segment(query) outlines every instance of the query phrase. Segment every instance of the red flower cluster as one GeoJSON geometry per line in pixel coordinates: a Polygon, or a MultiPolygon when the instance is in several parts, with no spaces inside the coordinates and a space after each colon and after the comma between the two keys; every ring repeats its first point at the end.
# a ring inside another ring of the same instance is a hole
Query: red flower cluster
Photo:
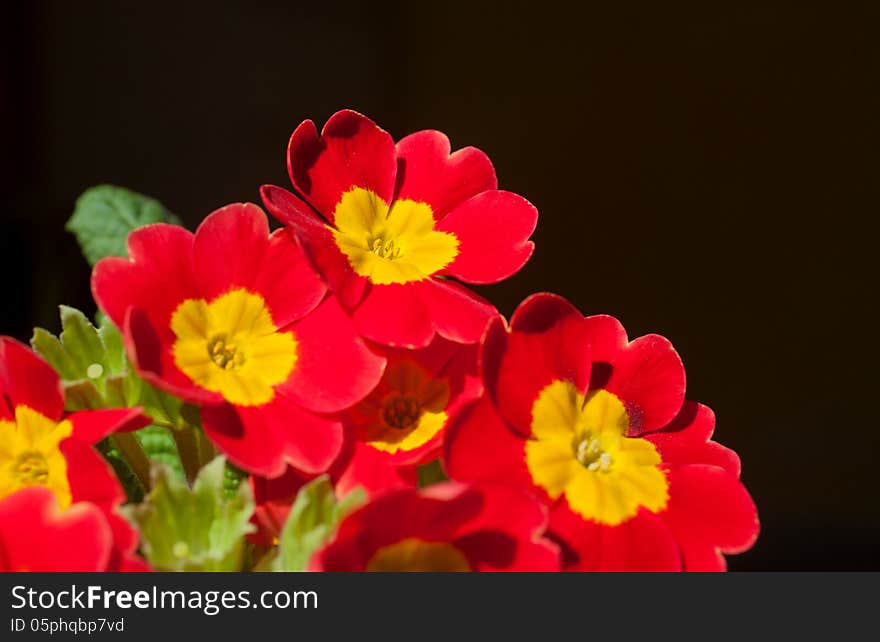
{"type": "Polygon", "coordinates": [[[0,337],[0,571],[111,571],[147,570],[146,564],[134,554],[138,542],[137,533],[116,511],[126,498],[112,470],[92,446],[112,432],[134,430],[149,424],[149,419],[136,409],[85,411],[64,415],[64,395],[58,375],[49,365],[23,345],[8,337],[0,337]]]}
{"type": "MultiPolygon", "coordinates": [[[[195,233],[162,223],[138,229],[128,237],[129,258],[104,258],[94,268],[92,287],[98,305],[122,331],[129,358],[146,381],[198,408],[206,436],[248,474],[257,503],[253,540],[266,547],[275,544],[297,492],[306,481],[326,472],[340,495],[361,487],[369,502],[343,520],[334,538],[313,556],[314,570],[724,570],[723,555],[748,549],[758,533],[757,512],[739,477],[738,455],[710,440],[715,425],[711,409],[686,401],[683,362],[666,339],[653,334],[630,341],[619,321],[607,316],[585,317],[561,297],[539,293],[522,304],[507,324],[492,305],[462,285],[498,282],[519,270],[530,257],[537,212],[524,198],[498,189],[494,169],[485,154],[471,147],[451,153],[447,137],[425,130],[395,141],[360,113],[340,111],[320,131],[308,120],[295,129],[288,148],[288,169],[297,195],[276,186],[262,187],[263,203],[286,227],[271,233],[263,210],[252,204],[229,205],[207,216],[195,233]],[[448,481],[424,486],[424,467],[440,457],[448,481]]],[[[143,426],[139,411],[106,411],[62,416],[63,400],[55,373],[25,348],[5,339],[0,351],[0,554],[0,564],[13,568],[132,568],[134,533],[113,511],[123,498],[109,470],[89,446],[111,431],[143,426]],[[40,556],[42,538],[79,537],[89,536],[76,558],[40,556]],[[9,520],[35,526],[41,538],[18,537],[9,520]]]]}

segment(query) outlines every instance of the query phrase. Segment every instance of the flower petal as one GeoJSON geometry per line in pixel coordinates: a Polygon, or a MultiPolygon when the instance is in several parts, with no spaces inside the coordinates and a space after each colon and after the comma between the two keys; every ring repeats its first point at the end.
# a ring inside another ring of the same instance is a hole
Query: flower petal
{"type": "MultiPolygon", "coordinates": [[[[484,363],[484,373],[496,377],[494,381],[487,378],[486,385],[503,417],[524,436],[530,434],[533,405],[541,391],[554,381],[572,381],[579,392],[585,392],[591,377],[591,347],[589,329],[580,314],[562,299],[553,295],[539,294],[528,298],[514,313],[511,323],[511,332],[506,339],[503,350],[493,351],[498,365],[484,363]]],[[[484,359],[492,359],[492,353],[484,353],[484,359]]]]}
{"type": "Polygon", "coordinates": [[[354,187],[359,187],[372,191],[388,203],[392,201],[396,171],[396,156],[394,143],[390,135],[365,116],[350,110],[343,110],[336,113],[328,120],[319,137],[313,121],[307,119],[293,132],[288,149],[288,168],[293,185],[312,205],[332,223],[335,208],[344,193],[354,187]]]}
{"type": "Polygon", "coordinates": [[[673,466],[692,464],[707,464],[723,468],[738,479],[740,472],[740,461],[738,455],[732,450],[709,440],[714,431],[715,421],[714,413],[706,406],[692,402],[685,402],[676,418],[661,430],[642,436],[655,445],[660,453],[664,463],[673,466]]]}
{"type": "Polygon", "coordinates": [[[335,488],[338,495],[342,496],[359,487],[363,488],[370,497],[389,491],[404,488],[416,488],[418,479],[414,468],[395,466],[387,455],[364,443],[352,440],[349,446],[334,467],[335,488]]]}
{"type": "Polygon", "coordinates": [[[478,342],[484,333],[490,320],[499,314],[495,307],[485,299],[467,288],[451,280],[433,278],[420,283],[422,291],[422,300],[432,319],[436,333],[453,342],[469,344],[478,342]]]}
{"type": "Polygon", "coordinates": [[[117,432],[127,432],[143,428],[151,423],[150,417],[143,413],[141,408],[134,408],[107,409],[76,412],[65,418],[70,421],[73,427],[72,436],[83,443],[94,445],[110,434],[117,432]]]}
{"type": "Polygon", "coordinates": [[[447,137],[439,131],[425,130],[406,136],[397,143],[397,199],[407,199],[427,203],[431,207],[435,220],[440,220],[457,205],[482,192],[496,189],[497,181],[491,161],[483,152],[473,147],[466,147],[450,154],[450,143],[447,137]]]}
{"type": "Polygon", "coordinates": [[[361,336],[384,345],[411,348],[419,348],[428,345],[435,333],[431,316],[422,299],[422,289],[418,283],[375,285],[370,287],[361,303],[353,312],[353,320],[361,336]]]}
{"type": "Polygon", "coordinates": [[[61,513],[54,495],[50,490],[37,486],[24,489],[0,500],[0,571],[67,572],[95,572],[105,570],[110,557],[112,542],[112,533],[100,509],[88,503],[75,504],[61,513]]]}
{"type": "Polygon", "coordinates": [[[630,416],[629,436],[637,436],[644,432],[658,429],[667,424],[677,415],[684,401],[685,389],[685,372],[681,359],[668,340],[661,336],[652,334],[635,339],[617,357],[612,364],[611,376],[605,388],[623,400],[630,416]]]}
{"type": "Polygon", "coordinates": [[[354,272],[348,259],[341,251],[334,239],[331,229],[315,215],[308,205],[289,192],[278,187],[266,185],[261,188],[262,198],[268,210],[285,225],[299,241],[314,265],[345,308],[353,308],[361,301],[369,284],[368,280],[354,272]]]}
{"type": "Polygon", "coordinates": [[[227,404],[202,407],[201,415],[206,433],[236,465],[252,473],[272,478],[283,473],[288,463],[299,470],[311,474],[325,472],[337,456],[342,445],[342,425],[335,420],[308,412],[279,393],[271,403],[261,406],[236,408],[227,404]]]}
{"type": "Polygon", "coordinates": [[[169,323],[173,311],[181,301],[190,298],[197,298],[199,291],[195,280],[193,266],[193,234],[181,227],[167,224],[153,224],[135,230],[128,235],[128,247],[130,258],[110,257],[101,260],[95,265],[92,275],[92,292],[98,305],[118,327],[123,328],[128,308],[137,307],[145,312],[155,328],[163,332],[163,336],[167,338],[170,332],[169,323]]]}
{"type": "Polygon", "coordinates": [[[37,411],[50,419],[56,420],[61,417],[64,407],[64,395],[59,377],[53,368],[43,359],[23,344],[10,337],[0,336],[0,419],[14,420],[16,406],[23,405],[37,411]]]}
{"type": "Polygon", "coordinates": [[[719,467],[703,465],[690,465],[674,468],[668,472],[670,487],[670,500],[663,517],[676,537],[681,547],[686,571],[725,571],[726,565],[719,552],[736,553],[749,549],[756,539],[760,528],[756,507],[744,486],[732,475],[719,467]]]}
{"type": "Polygon", "coordinates": [[[363,399],[375,386],[381,377],[385,366],[385,359],[369,349],[363,340],[359,338],[351,319],[346,315],[334,297],[330,296],[314,311],[291,327],[297,342],[297,360],[290,378],[277,389],[303,407],[319,412],[333,412],[341,410],[363,399]]]}
{"type": "Polygon", "coordinates": [[[551,510],[549,531],[561,543],[564,570],[618,572],[630,571],[643,572],[664,572],[681,570],[681,557],[678,546],[669,527],[659,516],[641,508],[636,516],[617,526],[607,526],[585,520],[570,509],[565,501],[560,501],[551,510]]]}
{"type": "Polygon", "coordinates": [[[437,224],[437,230],[453,234],[459,241],[457,256],[444,272],[470,283],[486,284],[501,281],[520,270],[534,252],[534,243],[528,240],[536,227],[538,215],[537,209],[524,198],[511,192],[492,190],[476,195],[458,206],[437,224]]]}
{"type": "Polygon", "coordinates": [[[487,399],[482,398],[467,405],[451,420],[447,430],[444,446],[444,469],[451,479],[462,481],[489,481],[506,483],[531,489],[534,485],[525,463],[525,441],[510,430],[487,399]]]}

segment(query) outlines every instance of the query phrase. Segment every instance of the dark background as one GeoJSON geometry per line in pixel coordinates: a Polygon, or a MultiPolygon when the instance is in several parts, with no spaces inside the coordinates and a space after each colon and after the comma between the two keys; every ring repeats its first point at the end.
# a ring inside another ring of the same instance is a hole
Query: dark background
{"type": "Polygon", "coordinates": [[[550,290],[565,295],[587,313],[606,312],[619,316],[633,336],[656,331],[672,339],[688,367],[689,397],[710,404],[718,414],[717,438],[743,456],[743,478],[758,503],[764,530],[754,550],[729,560],[731,569],[880,569],[875,321],[877,239],[871,224],[878,211],[879,13],[867,3],[825,12],[795,2],[651,8],[658,2],[614,10],[539,3],[418,2],[341,4],[318,2],[224,3],[26,2],[4,4],[2,20],[2,223],[0,237],[0,331],[27,340],[35,323],[56,330],[58,302],[93,310],[88,287],[89,269],[63,226],[79,193],[95,183],[112,182],[155,196],[193,227],[212,209],[232,201],[257,200],[261,183],[287,185],[284,152],[289,134],[304,117],[322,122],[338,108],[351,107],[368,114],[397,138],[418,129],[436,128],[449,134],[454,148],[475,144],[495,162],[501,187],[526,195],[541,211],[535,256],[523,271],[503,284],[482,289],[506,315],[531,291],[550,290]]]}

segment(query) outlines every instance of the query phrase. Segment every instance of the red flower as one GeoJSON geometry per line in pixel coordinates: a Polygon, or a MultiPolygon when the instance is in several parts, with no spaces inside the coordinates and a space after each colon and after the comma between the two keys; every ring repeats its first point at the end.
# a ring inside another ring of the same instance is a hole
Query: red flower
{"type": "Polygon", "coordinates": [[[564,568],[576,570],[724,570],[723,553],[737,553],[750,547],[758,534],[757,510],[739,479],[739,461],[735,453],[710,440],[715,417],[707,407],[684,402],[685,376],[680,358],[665,338],[651,334],[629,342],[621,323],[609,316],[584,317],[564,299],[541,293],[526,300],[513,315],[508,332],[500,319],[489,327],[482,346],[481,363],[487,397],[464,409],[450,428],[445,448],[446,470],[454,479],[503,481],[531,488],[550,508],[549,532],[562,548],[564,568]]]}
{"type": "Polygon", "coordinates": [[[90,545],[71,558],[70,563],[85,570],[93,563],[109,570],[143,570],[147,566],[134,554],[138,541],[137,534],[115,510],[126,498],[111,468],[91,447],[112,432],[138,429],[148,424],[150,420],[136,408],[76,412],[64,415],[64,396],[60,380],[52,367],[23,345],[8,337],[0,337],[0,506],[0,562],[10,567],[37,570],[62,570],[66,568],[61,561],[73,544],[64,538],[48,543],[49,534],[27,529],[26,524],[45,524],[52,532],[77,534],[78,539],[91,530],[93,537],[102,542],[99,551],[90,545]],[[43,487],[44,491],[34,492],[33,487],[43,487]]]}
{"type": "Polygon", "coordinates": [[[259,206],[235,203],[208,215],[194,235],[181,227],[157,223],[132,232],[127,242],[131,259],[107,258],[96,264],[91,285],[97,303],[123,331],[130,357],[146,380],[190,402],[202,404],[201,417],[207,434],[236,464],[252,472],[268,476],[281,475],[287,462],[311,474],[326,470],[340,451],[343,439],[342,424],[330,415],[362,399],[377,384],[385,361],[368,349],[333,296],[326,296],[326,289],[292,236],[282,229],[269,235],[267,219],[259,206]]]}
{"type": "Polygon", "coordinates": [[[534,250],[529,238],[537,222],[537,210],[517,194],[498,190],[493,166],[485,154],[471,146],[451,154],[448,138],[438,131],[421,131],[404,138],[395,145],[390,135],[361,114],[346,109],[331,116],[319,136],[313,121],[305,120],[292,135],[288,150],[288,166],[292,183],[305,201],[279,187],[263,186],[261,194],[268,209],[295,232],[343,305],[351,310],[355,324],[364,337],[390,346],[425,347],[436,334],[460,343],[476,343],[495,311],[491,304],[447,277],[474,284],[500,282],[520,269],[534,250]]]}
{"type": "Polygon", "coordinates": [[[348,436],[347,445],[333,469],[337,490],[344,494],[360,485],[370,494],[394,488],[411,487],[416,483],[415,467],[428,462],[439,455],[446,426],[461,406],[482,394],[482,384],[476,373],[477,346],[457,344],[438,337],[426,348],[419,350],[389,349],[385,352],[388,361],[384,375],[375,389],[361,402],[343,414],[348,436]]]}
{"type": "Polygon", "coordinates": [[[314,570],[331,571],[559,571],[559,555],[555,545],[539,537],[546,524],[546,512],[539,503],[518,489],[490,484],[471,486],[448,482],[430,486],[422,490],[403,489],[381,496],[344,519],[334,540],[312,559],[314,570]]]}

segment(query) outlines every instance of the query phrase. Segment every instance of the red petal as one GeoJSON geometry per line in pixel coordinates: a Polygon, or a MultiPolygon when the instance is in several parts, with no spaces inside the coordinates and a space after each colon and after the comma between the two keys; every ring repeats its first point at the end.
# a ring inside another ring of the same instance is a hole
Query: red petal
{"type": "Polygon", "coordinates": [[[448,138],[439,131],[425,130],[406,136],[397,143],[398,168],[397,173],[397,199],[407,199],[430,204],[435,220],[440,220],[457,205],[482,192],[496,189],[497,185],[494,169],[488,157],[481,151],[472,147],[467,147],[450,154],[450,144],[448,138]]]}
{"type": "Polygon", "coordinates": [[[383,345],[416,348],[424,347],[430,342],[434,335],[433,321],[426,305],[422,302],[420,283],[371,286],[360,305],[353,311],[353,319],[361,335],[383,345]]]}
{"type": "Polygon", "coordinates": [[[15,407],[22,405],[37,411],[52,420],[61,418],[64,407],[64,395],[59,377],[52,367],[38,355],[16,340],[5,336],[0,336],[0,419],[14,420],[15,407]]]}
{"type": "Polygon", "coordinates": [[[287,463],[310,475],[327,471],[342,448],[343,431],[341,423],[333,419],[314,414],[302,408],[281,394],[276,394],[275,400],[265,405],[256,407],[206,406],[201,411],[206,432],[235,464],[255,474],[271,477],[281,475],[287,463]]]}
{"type": "Polygon", "coordinates": [[[363,399],[377,385],[385,366],[385,359],[370,350],[358,336],[352,322],[342,310],[334,297],[330,296],[314,311],[291,328],[298,343],[296,364],[289,380],[277,389],[303,407],[319,412],[333,412],[341,410],[363,399]]]}
{"type": "Polygon", "coordinates": [[[96,507],[87,503],[75,504],[62,512],[58,510],[57,501],[51,491],[42,487],[31,487],[12,494],[0,501],[0,571],[65,572],[93,572],[105,570],[110,556],[112,541],[111,532],[101,511],[96,507]]]}
{"type": "Polygon", "coordinates": [[[483,398],[464,407],[452,420],[447,430],[444,447],[444,469],[452,479],[463,481],[491,481],[508,483],[531,489],[534,485],[526,467],[524,454],[525,440],[515,435],[507,426],[487,399],[483,398]]]}
{"type": "Polygon", "coordinates": [[[564,500],[555,505],[550,515],[550,531],[562,544],[564,570],[578,571],[631,572],[664,572],[681,570],[681,558],[678,546],[669,527],[659,516],[642,509],[631,519],[617,526],[608,526],[585,520],[573,512],[564,500]]]}
{"type": "Polygon", "coordinates": [[[128,241],[129,259],[114,257],[102,259],[96,264],[92,274],[92,291],[96,302],[118,327],[123,328],[127,311],[131,307],[137,307],[145,311],[154,326],[166,337],[171,334],[170,325],[171,315],[182,300],[198,297],[199,292],[195,282],[192,257],[193,235],[182,227],[165,224],[154,224],[137,229],[129,234],[128,241]]]}
{"type": "Polygon", "coordinates": [[[511,486],[483,483],[475,487],[483,497],[482,511],[474,519],[463,524],[456,536],[455,545],[463,551],[475,566],[475,570],[486,571],[546,572],[560,570],[559,550],[554,544],[540,537],[547,526],[548,514],[546,507],[523,489],[511,486]]]}
{"type": "Polygon", "coordinates": [[[112,433],[119,432],[127,432],[143,428],[151,423],[150,417],[144,414],[141,408],[125,408],[121,409],[113,409],[77,412],[70,415],[66,418],[72,423],[73,429],[72,436],[80,441],[93,445],[112,433]]]}
{"type": "MultiPolygon", "coordinates": [[[[506,347],[497,370],[498,376],[497,381],[491,384],[487,382],[487,388],[494,391],[496,404],[502,416],[524,436],[530,434],[533,405],[541,391],[553,381],[571,381],[579,391],[585,392],[590,382],[591,368],[590,338],[581,315],[563,313],[563,308],[540,306],[540,300],[535,299],[535,307],[561,313],[557,321],[546,330],[530,333],[514,329],[508,337],[506,347]]],[[[514,319],[518,327],[543,327],[534,315],[528,313],[514,319]]]]}
{"type": "Polygon", "coordinates": [[[726,553],[738,553],[750,548],[756,539],[759,531],[759,523],[756,507],[742,483],[721,468],[704,465],[689,465],[671,469],[668,473],[670,497],[668,508],[663,516],[681,546],[686,571],[724,570],[723,560],[718,556],[718,551],[726,553]]]}
{"type": "Polygon", "coordinates": [[[443,271],[466,282],[483,284],[501,281],[521,269],[533,252],[534,244],[528,240],[536,226],[538,214],[536,208],[524,198],[510,192],[493,190],[476,195],[452,210],[437,226],[438,230],[454,234],[459,242],[458,253],[454,261],[443,271]]]}
{"type": "Polygon", "coordinates": [[[280,475],[285,469],[282,437],[278,434],[275,422],[243,421],[233,406],[226,404],[202,406],[201,417],[205,433],[235,465],[251,473],[271,477],[280,475]]]}
{"type": "Polygon", "coordinates": [[[406,489],[393,491],[374,500],[347,517],[340,526],[334,541],[316,555],[314,562],[315,570],[338,571],[363,571],[378,548],[412,537],[438,542],[449,541],[453,532],[463,523],[477,516],[481,510],[482,498],[478,493],[468,491],[467,487],[456,484],[440,484],[430,487],[421,494],[414,489],[406,489]]]}
{"type": "Polygon", "coordinates": [[[345,308],[353,308],[361,301],[369,283],[366,278],[355,273],[347,257],[341,252],[332,235],[331,229],[313,213],[310,206],[282,188],[267,185],[261,188],[262,198],[268,210],[281,221],[300,242],[311,260],[345,308]]]}
{"type": "Polygon", "coordinates": [[[326,287],[315,272],[301,247],[289,234],[279,230],[270,236],[266,216],[260,208],[252,204],[235,204],[219,209],[207,217],[196,232],[194,244],[195,268],[202,296],[209,301],[239,286],[262,295],[271,312],[273,320],[278,327],[282,327],[306,314],[320,302],[326,291],[326,287]]]}
{"type": "Polygon", "coordinates": [[[584,318],[591,340],[592,358],[594,362],[599,363],[610,364],[607,369],[596,368],[593,374],[594,380],[591,384],[592,389],[604,387],[610,375],[610,365],[625,348],[628,344],[627,334],[621,323],[613,317],[606,315],[595,315],[584,318]],[[595,379],[601,377],[600,381],[595,379]]]}
{"type": "Polygon", "coordinates": [[[570,316],[579,317],[583,316],[577,308],[563,297],[550,293],[543,292],[530,295],[516,308],[511,318],[510,327],[512,331],[531,333],[540,333],[550,330],[562,320],[570,316]]]}
{"type": "Polygon", "coordinates": [[[421,299],[431,318],[436,332],[450,341],[469,344],[479,342],[490,320],[499,314],[492,304],[467,288],[451,280],[431,278],[419,283],[421,290],[421,299]]]}
{"type": "Polygon", "coordinates": [[[662,430],[643,436],[656,446],[664,462],[673,466],[692,464],[705,464],[722,467],[738,479],[740,472],[740,460],[735,452],[715,442],[709,440],[714,431],[715,423],[714,413],[706,406],[692,402],[685,402],[676,418],[662,430]]]}
{"type": "Polygon", "coordinates": [[[126,498],[123,490],[109,464],[90,446],[73,438],[68,438],[59,445],[67,463],[67,475],[73,502],[87,501],[98,506],[107,513],[112,513],[126,498]]]}
{"type": "Polygon", "coordinates": [[[335,208],[343,193],[356,186],[372,191],[389,203],[393,196],[396,168],[396,152],[391,136],[366,117],[354,111],[344,110],[336,113],[327,121],[319,137],[314,123],[307,119],[293,132],[288,149],[288,168],[293,185],[315,208],[332,222],[335,208]]]}
{"type": "Polygon", "coordinates": [[[391,457],[362,442],[352,442],[350,451],[339,464],[340,471],[336,480],[335,486],[337,494],[341,496],[359,487],[363,488],[370,496],[377,495],[384,492],[404,488],[415,488],[417,484],[417,477],[410,472],[411,469],[402,469],[392,463],[391,457]]]}
{"type": "Polygon", "coordinates": [[[252,204],[238,203],[225,206],[209,214],[198,227],[193,244],[194,269],[201,296],[210,301],[236,287],[250,287],[255,281],[260,271],[268,243],[269,230],[267,218],[260,208],[252,204]]]}
{"type": "Polygon", "coordinates": [[[633,436],[660,428],[670,422],[681,409],[685,392],[685,374],[682,362],[669,341],[658,335],[646,335],[631,342],[617,357],[611,365],[611,376],[605,388],[619,397],[625,403],[630,419],[629,435],[633,436]]]}

